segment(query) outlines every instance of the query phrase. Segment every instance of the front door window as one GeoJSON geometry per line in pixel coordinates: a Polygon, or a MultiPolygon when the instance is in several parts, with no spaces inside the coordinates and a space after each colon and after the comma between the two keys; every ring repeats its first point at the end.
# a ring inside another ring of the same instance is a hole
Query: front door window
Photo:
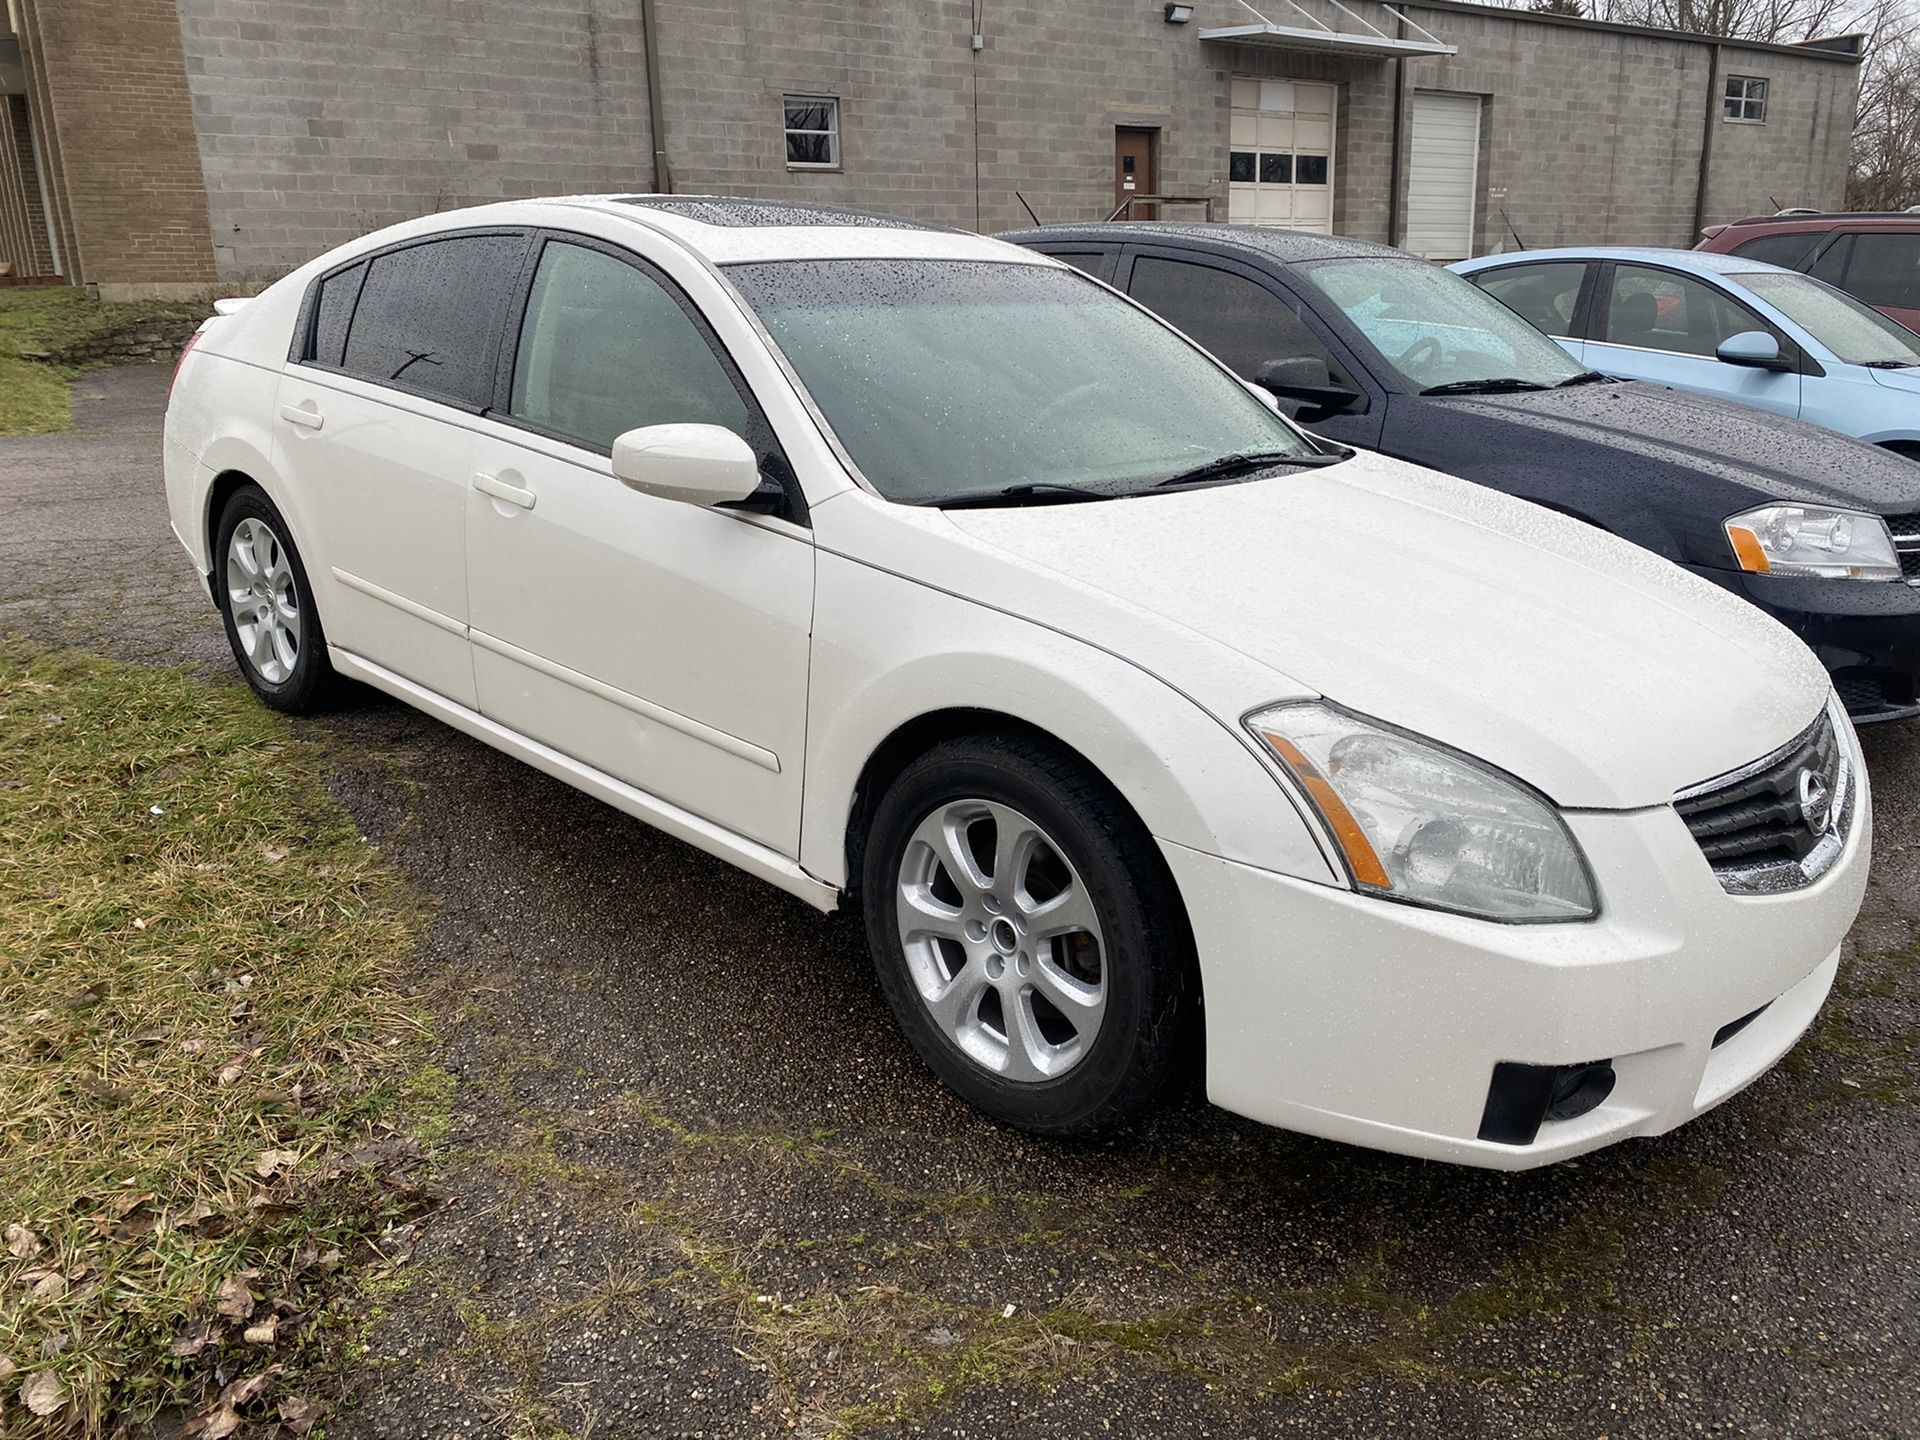
{"type": "Polygon", "coordinates": [[[1336,104],[1335,86],[1283,80],[1236,77],[1233,81],[1228,164],[1229,195],[1228,218],[1233,223],[1273,225],[1331,234],[1332,147],[1336,104]]]}

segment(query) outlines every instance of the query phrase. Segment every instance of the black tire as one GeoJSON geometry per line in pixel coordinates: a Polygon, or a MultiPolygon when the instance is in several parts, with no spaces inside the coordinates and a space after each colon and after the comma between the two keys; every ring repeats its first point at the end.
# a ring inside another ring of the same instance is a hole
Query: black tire
{"type": "Polygon", "coordinates": [[[861,878],[866,928],[880,983],[903,1030],[924,1062],[952,1091],[997,1121],[1042,1136],[1080,1136],[1115,1127],[1158,1098],[1193,1055],[1199,996],[1190,930],[1176,887],[1144,826],[1111,786],[1071,755],[1036,738],[986,732],[945,742],[908,765],[878,802],[868,833],[861,878]],[[1009,807],[1034,821],[1083,881],[1101,930],[1105,1013],[1093,1038],[1072,1068],[1042,1081],[1010,1082],[965,1051],[935,1020],[919,990],[900,933],[899,887],[909,845],[921,823],[951,804],[975,799],[1009,807]]]}
{"type": "Polygon", "coordinates": [[[327,655],[326,642],[305,569],[284,518],[259,486],[247,484],[230,495],[216,526],[212,560],[212,590],[238,667],[253,690],[268,707],[290,713],[307,713],[324,708],[336,696],[340,683],[327,655]],[[297,649],[292,665],[284,676],[264,674],[243,640],[229,583],[228,559],[235,532],[248,521],[265,526],[284,553],[297,615],[289,630],[297,632],[297,649]]]}

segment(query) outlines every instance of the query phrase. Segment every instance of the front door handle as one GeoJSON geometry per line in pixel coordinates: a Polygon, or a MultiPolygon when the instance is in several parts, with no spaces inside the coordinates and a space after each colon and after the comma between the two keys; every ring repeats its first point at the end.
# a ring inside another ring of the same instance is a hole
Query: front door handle
{"type": "Polygon", "coordinates": [[[474,488],[495,498],[524,509],[531,510],[535,505],[537,496],[532,490],[513,485],[492,474],[476,473],[473,477],[474,488]]]}
{"type": "Polygon", "coordinates": [[[306,429],[317,430],[321,429],[325,419],[309,401],[298,406],[290,404],[280,406],[279,414],[281,418],[289,423],[306,429]]]}

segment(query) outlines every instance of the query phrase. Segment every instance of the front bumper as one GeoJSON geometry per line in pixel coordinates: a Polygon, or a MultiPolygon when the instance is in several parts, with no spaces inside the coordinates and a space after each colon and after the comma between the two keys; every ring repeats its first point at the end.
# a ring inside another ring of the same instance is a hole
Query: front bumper
{"type": "Polygon", "coordinates": [[[1898,582],[1871,583],[1762,575],[1689,566],[1702,576],[1751,601],[1783,624],[1808,645],[1833,676],[1836,688],[1856,725],[1920,717],[1920,586],[1898,582]]]}
{"type": "Polygon", "coordinates": [[[1734,897],[1723,891],[1681,818],[1670,808],[1566,816],[1602,887],[1601,916],[1578,924],[1503,925],[1396,904],[1161,843],[1195,929],[1205,997],[1208,1093],[1221,1106],[1277,1126],[1409,1155],[1505,1169],[1531,1168],[1630,1137],[1665,1133],[1737,1092],[1780,1058],[1812,1022],[1834,981],[1842,943],[1863,897],[1870,858],[1871,802],[1863,776],[1858,812],[1843,855],[1818,882],[1782,895],[1734,897]],[[1610,1059],[1617,1079],[1608,1099],[1583,1116],[1543,1123],[1530,1144],[1480,1139],[1496,1064],[1575,1065],[1610,1059]],[[1758,1009],[1761,1013],[1716,1046],[1717,1034],[1758,1009]]]}

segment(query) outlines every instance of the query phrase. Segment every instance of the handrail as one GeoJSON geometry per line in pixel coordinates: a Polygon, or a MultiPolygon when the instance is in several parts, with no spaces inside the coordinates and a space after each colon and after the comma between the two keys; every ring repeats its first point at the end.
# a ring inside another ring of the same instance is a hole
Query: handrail
{"type": "Polygon", "coordinates": [[[1210,223],[1214,220],[1213,209],[1216,197],[1208,195],[1168,195],[1141,194],[1128,196],[1105,218],[1108,223],[1119,220],[1124,216],[1130,219],[1130,210],[1136,204],[1185,204],[1200,205],[1205,208],[1205,220],[1210,223]]]}

